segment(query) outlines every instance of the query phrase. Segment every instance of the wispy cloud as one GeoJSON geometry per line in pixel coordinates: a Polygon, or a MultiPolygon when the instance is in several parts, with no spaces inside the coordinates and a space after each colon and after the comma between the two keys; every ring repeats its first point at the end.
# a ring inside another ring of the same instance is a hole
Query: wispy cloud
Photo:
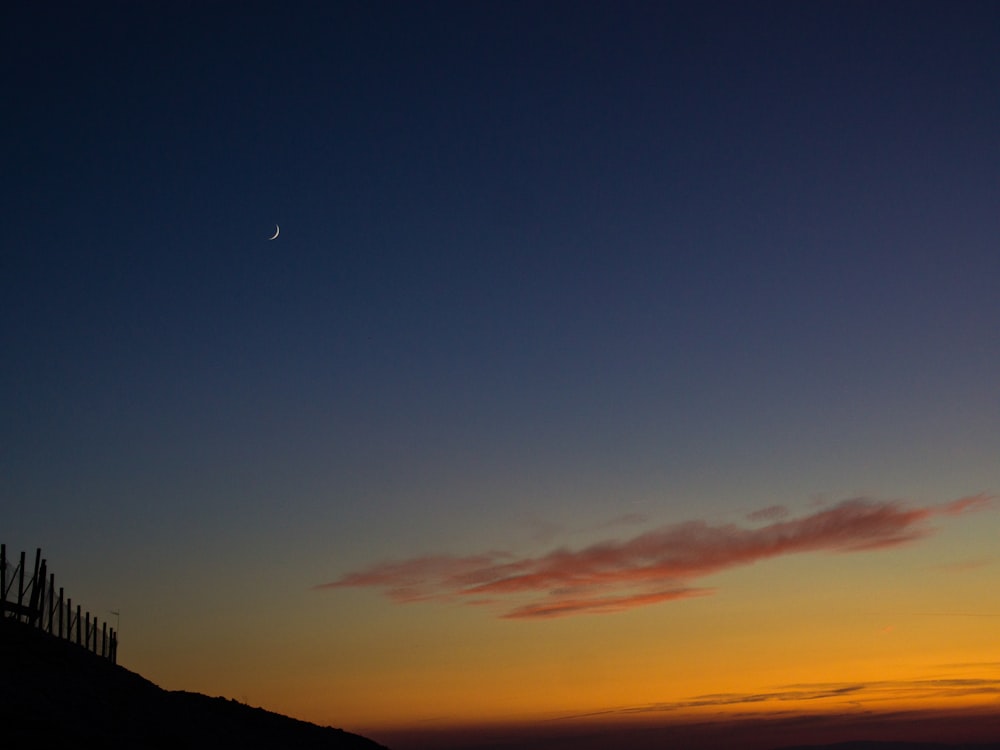
{"type": "Polygon", "coordinates": [[[950,572],[961,573],[982,568],[991,565],[995,562],[995,558],[981,558],[973,559],[947,564],[941,565],[940,568],[950,572]]]}
{"type": "Polygon", "coordinates": [[[590,528],[598,530],[642,524],[649,520],[646,515],[638,513],[626,513],[590,528]]]}
{"type": "Polygon", "coordinates": [[[428,600],[459,601],[470,604],[503,603],[509,607],[502,616],[508,618],[549,618],[589,613],[607,613],[711,593],[711,589],[692,586],[691,581],[730,568],[785,555],[809,552],[847,553],[888,548],[919,540],[934,531],[927,523],[934,517],[952,516],[987,507],[994,499],[986,495],[976,495],[933,506],[911,507],[904,503],[855,498],[798,518],[776,521],[776,509],[756,518],[773,522],[755,527],[692,521],[663,527],[623,540],[611,539],[576,550],[560,548],[538,557],[518,557],[496,551],[470,556],[437,555],[383,563],[321,585],[316,588],[378,587],[396,602],[428,600]]]}
{"type": "Polygon", "coordinates": [[[772,505],[752,512],[747,515],[747,519],[754,522],[765,521],[777,521],[786,518],[790,513],[788,509],[782,505],[772,505]]]}
{"type": "Polygon", "coordinates": [[[959,699],[971,696],[992,696],[1000,694],[1000,679],[990,676],[981,678],[936,678],[905,680],[889,680],[849,683],[825,683],[786,685],[773,690],[748,693],[725,693],[701,695],[678,701],[612,708],[590,714],[629,714],[675,712],[696,708],[732,706],[736,705],[809,701],[831,701],[862,706],[879,703],[907,701],[914,705],[922,701],[959,699]]]}

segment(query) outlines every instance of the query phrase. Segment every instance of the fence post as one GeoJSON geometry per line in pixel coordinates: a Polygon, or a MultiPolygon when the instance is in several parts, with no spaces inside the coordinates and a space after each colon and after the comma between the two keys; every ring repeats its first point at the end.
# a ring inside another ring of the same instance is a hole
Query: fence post
{"type": "Polygon", "coordinates": [[[23,606],[24,588],[25,560],[25,552],[22,550],[20,554],[19,574],[18,593],[18,620],[21,617],[20,610],[23,606]]]}
{"type": "Polygon", "coordinates": [[[39,589],[39,577],[41,558],[41,549],[37,547],[32,577],[29,582],[30,592],[27,615],[26,615],[28,624],[34,626],[36,620],[39,589]]]}
{"type": "Polygon", "coordinates": [[[59,638],[63,638],[64,634],[64,623],[65,607],[69,605],[64,600],[64,591],[63,587],[60,587],[59,592],[59,608],[58,635],[59,638]]]}
{"type": "Polygon", "coordinates": [[[82,645],[81,622],[81,605],[78,604],[76,608],[76,641],[77,645],[82,645]]]}
{"type": "Polygon", "coordinates": [[[0,616],[2,616],[6,610],[7,590],[7,569],[6,548],[6,544],[0,544],[0,616]]]}
{"type": "Polygon", "coordinates": [[[48,612],[48,626],[47,631],[49,634],[53,634],[53,622],[55,613],[54,592],[54,574],[50,573],[49,575],[48,596],[49,599],[47,608],[48,612]]]}
{"type": "Polygon", "coordinates": [[[43,616],[44,610],[45,587],[47,571],[47,560],[41,559],[39,567],[39,560],[41,553],[40,547],[36,554],[36,562],[33,583],[33,588],[30,607],[31,613],[29,616],[33,625],[37,620],[37,625],[40,629],[44,627],[44,620],[43,616]]]}

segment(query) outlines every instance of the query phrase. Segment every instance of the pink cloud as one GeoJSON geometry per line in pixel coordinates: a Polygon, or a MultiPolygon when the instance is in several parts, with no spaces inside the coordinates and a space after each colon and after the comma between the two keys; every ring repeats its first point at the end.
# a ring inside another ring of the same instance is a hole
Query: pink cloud
{"type": "Polygon", "coordinates": [[[958,515],[966,512],[986,509],[992,507],[995,503],[996,497],[984,494],[979,494],[972,496],[964,497],[944,504],[938,507],[937,512],[949,515],[958,515]]]}
{"type": "Polygon", "coordinates": [[[501,616],[508,619],[531,618],[551,618],[586,613],[611,613],[651,604],[709,594],[711,589],[680,588],[664,591],[635,594],[627,596],[583,598],[563,598],[520,606],[501,616]]]}
{"type": "Polygon", "coordinates": [[[379,564],[316,588],[380,587],[393,601],[448,600],[474,604],[503,601],[512,604],[504,618],[550,618],[585,613],[608,613],[709,593],[707,589],[690,587],[689,581],[726,569],[789,554],[812,552],[846,553],[882,549],[912,542],[933,533],[926,521],[935,516],[952,516],[990,506],[994,498],[977,495],[934,506],[908,507],[902,503],[856,498],[804,516],[749,528],[732,524],[712,525],[700,520],[670,525],[623,540],[608,540],[577,550],[557,549],[539,557],[519,558],[497,552],[462,557],[439,555],[379,564]]]}

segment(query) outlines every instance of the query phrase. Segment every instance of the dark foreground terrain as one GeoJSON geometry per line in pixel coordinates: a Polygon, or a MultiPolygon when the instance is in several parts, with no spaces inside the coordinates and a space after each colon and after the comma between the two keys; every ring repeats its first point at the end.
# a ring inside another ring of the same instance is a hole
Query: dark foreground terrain
{"type": "MultiPolygon", "coordinates": [[[[299,748],[307,750],[386,750],[383,746],[358,735],[297,720],[222,698],[212,698],[195,693],[166,691],[138,675],[71,644],[14,621],[0,618],[0,747],[124,747],[136,750],[234,748],[241,750],[299,748]]],[[[982,744],[854,741],[829,744],[768,743],[760,727],[746,726],[747,731],[721,736],[673,731],[632,734],[622,731],[575,737],[529,733],[520,739],[511,737],[501,741],[473,730],[462,740],[436,741],[431,736],[400,742],[400,747],[484,748],[514,750],[626,750],[670,748],[728,750],[769,747],[784,750],[1000,750],[1000,743],[982,744]]]]}
{"type": "Polygon", "coordinates": [[[0,723],[5,747],[116,747],[160,749],[241,748],[298,748],[332,750],[377,750],[383,746],[358,735],[297,720],[222,698],[212,698],[194,693],[165,691],[138,675],[69,643],[17,622],[0,618],[0,723]]]}
{"type": "Polygon", "coordinates": [[[781,750],[1000,750],[1000,743],[978,744],[957,744],[939,743],[905,742],[856,741],[822,745],[799,745],[791,747],[781,748],[781,750]]]}

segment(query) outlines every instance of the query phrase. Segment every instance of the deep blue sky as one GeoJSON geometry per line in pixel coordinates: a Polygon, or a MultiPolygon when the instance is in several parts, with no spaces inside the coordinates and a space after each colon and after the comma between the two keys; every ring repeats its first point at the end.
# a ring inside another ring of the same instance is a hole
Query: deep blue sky
{"type": "MultiPolygon", "coordinates": [[[[57,549],[63,559],[129,569],[139,582],[182,558],[232,574],[263,549],[305,587],[389,556],[529,545],[557,527],[575,531],[621,516],[675,521],[861,493],[931,502],[1000,488],[1000,345],[1000,55],[1000,6],[993,2],[671,3],[572,2],[340,3],[31,3],[4,12],[0,40],[4,87],[0,293],[0,498],[9,545],[57,549]]],[[[116,580],[115,597],[142,596],[116,580]]]]}
{"type": "Polygon", "coordinates": [[[994,4],[656,4],[532,3],[227,5],[106,3],[47,12],[15,10],[4,24],[4,63],[10,94],[5,122],[3,287],[5,444],[17,467],[72,462],[72,451],[145,452],[168,432],[226,455],[230,429],[268,441],[319,431],[375,442],[386,429],[401,440],[453,439],[577,441],[592,430],[638,449],[673,421],[692,436],[765,417],[808,430],[820,423],[966,396],[986,408],[997,369],[998,98],[997,13],[994,4]]]}

